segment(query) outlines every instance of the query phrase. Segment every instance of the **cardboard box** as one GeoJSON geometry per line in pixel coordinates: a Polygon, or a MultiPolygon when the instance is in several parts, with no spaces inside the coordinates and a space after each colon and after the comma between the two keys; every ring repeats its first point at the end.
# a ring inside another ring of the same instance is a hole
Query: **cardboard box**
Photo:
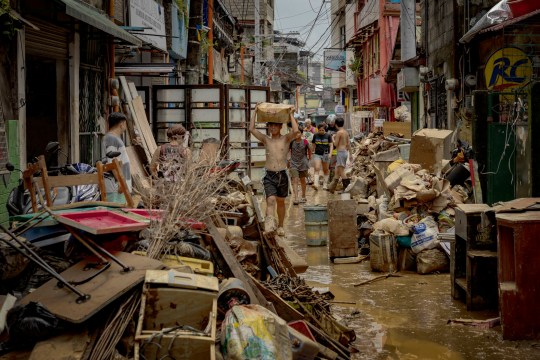
{"type": "Polygon", "coordinates": [[[392,122],[386,121],[383,124],[383,133],[385,136],[389,135],[393,133],[403,134],[405,139],[411,139],[411,133],[412,123],[410,122],[404,122],[396,121],[392,122]]]}
{"type": "Polygon", "coordinates": [[[294,106],[292,105],[279,104],[269,103],[260,103],[257,108],[257,122],[265,122],[284,123],[288,123],[290,119],[290,115],[294,110],[294,106]]]}
{"type": "Polygon", "coordinates": [[[435,174],[439,172],[442,168],[441,160],[446,159],[450,159],[451,155],[452,145],[451,140],[453,131],[449,130],[429,129],[421,129],[413,134],[411,145],[409,161],[410,163],[419,164],[425,169],[435,174]]]}

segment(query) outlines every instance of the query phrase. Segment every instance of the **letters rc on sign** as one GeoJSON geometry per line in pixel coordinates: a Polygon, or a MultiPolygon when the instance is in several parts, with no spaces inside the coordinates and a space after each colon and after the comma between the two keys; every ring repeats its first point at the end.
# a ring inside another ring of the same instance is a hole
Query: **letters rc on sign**
{"type": "Polygon", "coordinates": [[[507,47],[499,50],[492,54],[486,63],[485,72],[486,85],[487,89],[497,91],[502,91],[509,88],[522,86],[532,77],[532,60],[521,50],[514,47],[507,47]]]}

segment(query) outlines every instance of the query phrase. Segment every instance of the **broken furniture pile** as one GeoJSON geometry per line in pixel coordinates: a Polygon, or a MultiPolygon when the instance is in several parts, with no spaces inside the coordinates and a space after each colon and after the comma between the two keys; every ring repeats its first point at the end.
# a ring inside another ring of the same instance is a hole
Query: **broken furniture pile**
{"type": "Polygon", "coordinates": [[[60,210],[50,209],[15,219],[16,236],[3,238],[18,247],[29,247],[21,254],[11,247],[0,252],[11,266],[2,273],[2,293],[13,293],[19,299],[8,315],[1,351],[20,351],[26,358],[55,359],[65,354],[81,359],[105,359],[114,358],[157,359],[167,357],[181,359],[213,359],[219,351],[228,359],[255,340],[261,347],[249,350],[265,349],[277,359],[280,351],[305,358],[349,359],[349,345],[355,338],[354,332],[335,320],[321,296],[302,285],[296,274],[307,266],[295,260],[291,249],[280,245],[281,239],[262,235],[259,203],[247,186],[195,161],[186,164],[181,181],[156,184],[143,200],[159,208],[136,209],[108,206],[60,210]],[[27,226],[40,231],[63,232],[55,242],[41,242],[39,249],[25,238],[27,226]],[[264,334],[254,331],[252,336],[234,329],[245,329],[248,313],[250,319],[268,330],[264,334]],[[290,294],[283,298],[272,290],[277,278],[292,285],[290,294]],[[53,269],[46,252],[61,260],[53,269]],[[230,287],[231,279],[238,279],[237,285],[230,287]],[[280,323],[281,327],[275,328],[272,323],[280,323]],[[38,328],[27,324],[43,324],[38,328]],[[31,257],[36,265],[27,261],[31,257]]]}

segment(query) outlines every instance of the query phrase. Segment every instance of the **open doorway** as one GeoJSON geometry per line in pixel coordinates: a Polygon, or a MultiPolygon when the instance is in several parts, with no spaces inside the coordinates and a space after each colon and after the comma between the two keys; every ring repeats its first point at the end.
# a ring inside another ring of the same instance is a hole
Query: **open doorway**
{"type": "MultiPolygon", "coordinates": [[[[26,56],[26,144],[28,161],[32,161],[36,157],[43,154],[46,144],[50,141],[59,141],[63,153],[69,153],[68,146],[69,134],[66,115],[69,110],[69,104],[67,92],[67,61],[32,56],[26,56]]],[[[62,159],[63,163],[68,159],[62,159]]]]}

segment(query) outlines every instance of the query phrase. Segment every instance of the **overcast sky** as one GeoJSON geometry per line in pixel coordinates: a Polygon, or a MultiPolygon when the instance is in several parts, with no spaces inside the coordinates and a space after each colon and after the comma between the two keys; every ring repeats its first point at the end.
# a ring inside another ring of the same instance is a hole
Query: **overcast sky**
{"type": "Polygon", "coordinates": [[[327,47],[330,41],[328,27],[330,23],[330,2],[325,3],[321,10],[322,0],[275,0],[274,15],[274,29],[285,32],[299,31],[300,35],[300,39],[306,43],[306,49],[317,53],[314,59],[315,61],[322,60],[322,55],[325,47],[327,47]],[[317,16],[320,10],[319,16],[317,16]]]}

